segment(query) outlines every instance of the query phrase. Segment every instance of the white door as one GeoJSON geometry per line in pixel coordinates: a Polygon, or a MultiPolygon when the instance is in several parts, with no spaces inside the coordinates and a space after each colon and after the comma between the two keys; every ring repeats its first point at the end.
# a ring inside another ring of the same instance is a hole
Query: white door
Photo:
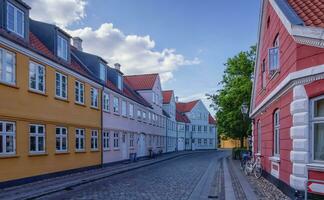
{"type": "Polygon", "coordinates": [[[183,151],[184,149],[184,138],[178,138],[178,149],[179,151],[183,151]]]}
{"type": "Polygon", "coordinates": [[[122,142],[121,146],[122,156],[122,160],[124,160],[128,159],[128,152],[127,143],[128,145],[127,139],[127,135],[126,133],[122,133],[122,142]]]}
{"type": "Polygon", "coordinates": [[[138,139],[138,155],[136,156],[140,157],[145,156],[145,148],[146,150],[145,141],[145,135],[142,133],[141,133],[138,139]]]}

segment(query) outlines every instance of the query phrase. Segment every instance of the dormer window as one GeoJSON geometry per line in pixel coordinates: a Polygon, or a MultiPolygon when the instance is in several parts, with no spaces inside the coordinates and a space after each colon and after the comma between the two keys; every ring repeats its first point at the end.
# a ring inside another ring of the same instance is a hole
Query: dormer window
{"type": "Polygon", "coordinates": [[[24,34],[25,32],[24,28],[25,22],[24,12],[16,7],[10,3],[7,3],[7,30],[8,30],[24,38],[24,34]]]}
{"type": "Polygon", "coordinates": [[[117,77],[118,81],[117,79],[117,86],[119,90],[122,90],[123,88],[123,79],[122,75],[119,74],[117,77]]]}
{"type": "Polygon", "coordinates": [[[66,39],[59,35],[58,34],[57,47],[57,56],[67,61],[68,59],[68,43],[66,39]]]}
{"type": "Polygon", "coordinates": [[[269,49],[269,69],[270,75],[274,74],[275,72],[279,70],[279,35],[277,35],[273,43],[273,47],[269,49]]]}
{"type": "Polygon", "coordinates": [[[100,64],[100,73],[99,71],[100,74],[99,75],[101,80],[104,81],[106,80],[106,66],[104,64],[100,64]]]}

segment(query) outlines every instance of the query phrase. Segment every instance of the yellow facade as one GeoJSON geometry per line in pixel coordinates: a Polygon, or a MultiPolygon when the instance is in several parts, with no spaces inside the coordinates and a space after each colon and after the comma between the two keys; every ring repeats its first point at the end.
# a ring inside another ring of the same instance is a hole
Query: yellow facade
{"type": "MultiPolygon", "coordinates": [[[[101,164],[100,140],[101,120],[100,99],[101,89],[97,88],[99,91],[99,109],[90,108],[90,88],[95,87],[83,81],[85,85],[85,105],[79,105],[75,103],[75,81],[77,78],[67,73],[61,72],[68,76],[68,100],[59,100],[55,98],[55,72],[59,71],[50,66],[44,65],[46,70],[45,95],[29,91],[29,63],[31,59],[25,55],[11,49],[0,46],[12,52],[16,52],[16,86],[10,86],[0,83],[0,121],[6,121],[15,122],[16,126],[16,154],[12,156],[0,156],[0,182],[67,170],[97,165],[101,164]],[[30,154],[29,149],[29,124],[36,124],[45,125],[46,130],[45,135],[45,154],[35,155],[30,154]],[[58,126],[68,128],[68,152],[59,154],[55,150],[56,140],[55,128],[58,126]],[[85,145],[85,152],[79,153],[75,151],[75,128],[82,128],[86,130],[85,145]],[[98,130],[98,139],[99,151],[91,151],[90,144],[91,130],[98,130]]],[[[41,64],[38,60],[31,60],[41,64]]]]}
{"type": "MultiPolygon", "coordinates": [[[[221,138],[220,143],[221,148],[239,148],[240,146],[240,140],[237,140],[229,138],[221,138]]],[[[244,139],[244,147],[247,147],[247,139],[244,139]]]]}

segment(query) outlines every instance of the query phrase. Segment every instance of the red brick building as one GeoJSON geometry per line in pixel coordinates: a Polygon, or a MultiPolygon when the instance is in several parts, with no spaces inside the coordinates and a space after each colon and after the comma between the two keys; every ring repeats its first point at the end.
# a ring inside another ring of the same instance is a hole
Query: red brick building
{"type": "Polygon", "coordinates": [[[253,139],[254,153],[262,154],[262,165],[265,171],[265,175],[287,192],[291,192],[295,190],[304,190],[306,179],[317,179],[324,180],[324,1],[318,0],[263,0],[261,8],[256,66],[254,74],[254,82],[250,115],[253,119],[253,139]]]}

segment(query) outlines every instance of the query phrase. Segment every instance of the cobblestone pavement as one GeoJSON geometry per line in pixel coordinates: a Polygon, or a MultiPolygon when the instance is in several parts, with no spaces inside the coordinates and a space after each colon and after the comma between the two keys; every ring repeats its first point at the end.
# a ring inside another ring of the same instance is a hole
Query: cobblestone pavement
{"type": "MultiPolygon", "coordinates": [[[[155,165],[150,166],[131,171],[94,182],[67,189],[67,190],[51,194],[47,196],[43,196],[41,199],[112,199],[116,200],[121,199],[129,200],[134,199],[147,200],[145,199],[156,200],[161,199],[165,200],[170,199],[174,200],[189,199],[192,195],[201,179],[205,175],[206,170],[214,159],[219,159],[225,152],[217,152],[211,151],[207,152],[194,154],[178,158],[155,165]]],[[[220,162],[217,162],[218,166],[220,162]]]]}

